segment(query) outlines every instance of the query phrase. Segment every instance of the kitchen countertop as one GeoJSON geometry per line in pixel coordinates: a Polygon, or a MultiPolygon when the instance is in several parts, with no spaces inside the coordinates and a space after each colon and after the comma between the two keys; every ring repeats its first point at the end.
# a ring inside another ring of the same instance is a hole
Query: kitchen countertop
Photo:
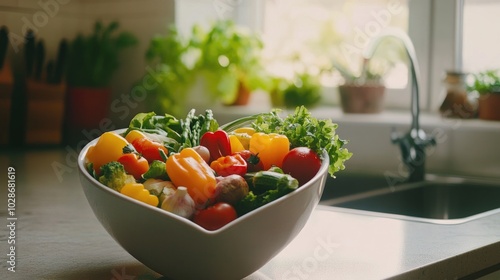
{"type": "MultiPolygon", "coordinates": [[[[249,276],[247,280],[268,279],[433,279],[457,279],[500,263],[500,214],[495,214],[465,223],[452,225],[442,225],[378,217],[332,207],[318,206],[303,230],[284,250],[258,271],[249,276]]],[[[8,192],[6,183],[0,188],[1,205],[0,216],[4,223],[0,236],[0,279],[159,279],[158,275],[133,258],[110,237],[94,216],[86,200],[80,184],[76,167],[76,152],[67,146],[63,149],[52,148],[0,153],[0,174],[2,182],[6,182],[8,167],[15,167],[16,201],[14,217],[18,220],[9,220],[6,203],[8,192]],[[15,272],[8,271],[7,256],[10,252],[8,238],[15,239],[15,272]],[[6,226],[15,221],[15,228],[13,232],[6,226]]]]}

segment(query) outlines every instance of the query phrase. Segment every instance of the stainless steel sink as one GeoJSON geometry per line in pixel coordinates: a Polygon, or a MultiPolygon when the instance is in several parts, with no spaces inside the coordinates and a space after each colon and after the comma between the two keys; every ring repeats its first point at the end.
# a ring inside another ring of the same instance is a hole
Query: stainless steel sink
{"type": "MultiPolygon", "coordinates": [[[[336,197],[329,194],[323,197],[320,204],[334,206],[346,209],[362,210],[365,214],[386,216],[417,221],[446,224],[462,223],[494,213],[500,212],[500,181],[471,179],[450,177],[427,176],[426,180],[421,182],[374,188],[364,191],[336,197]]],[[[325,191],[334,193],[335,185],[327,186],[325,191]]]]}

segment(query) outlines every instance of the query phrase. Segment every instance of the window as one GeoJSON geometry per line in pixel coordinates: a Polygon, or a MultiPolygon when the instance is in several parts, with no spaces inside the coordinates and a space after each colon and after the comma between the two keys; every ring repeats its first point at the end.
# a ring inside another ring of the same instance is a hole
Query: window
{"type": "Polygon", "coordinates": [[[500,41],[500,33],[497,28],[500,24],[500,2],[493,0],[465,0],[463,12],[462,65],[464,70],[470,72],[482,71],[483,70],[500,68],[500,53],[499,49],[500,41]]]}
{"type": "MultiPolygon", "coordinates": [[[[375,1],[317,0],[313,1],[301,0],[288,1],[284,0],[265,1],[263,32],[265,45],[268,57],[279,62],[276,71],[284,73],[288,76],[292,74],[287,72],[300,71],[304,68],[317,67],[321,69],[329,69],[333,66],[357,76],[361,69],[362,55],[371,39],[381,34],[388,27],[398,28],[406,32],[408,31],[408,6],[406,1],[379,0],[375,1]],[[282,63],[292,61],[296,58],[299,63],[282,63]]],[[[378,48],[375,54],[380,58],[371,65],[372,71],[378,74],[387,74],[386,84],[390,88],[405,88],[407,79],[407,71],[406,64],[400,61],[400,57],[405,55],[396,47],[389,45],[384,48],[378,48]],[[389,64],[396,64],[392,68],[389,64]]],[[[331,85],[335,85],[339,82],[334,80],[331,85]]],[[[319,69],[308,69],[313,72],[319,69]]]]}
{"type": "MultiPolygon", "coordinates": [[[[421,72],[428,73],[430,57],[429,47],[431,39],[430,25],[431,19],[431,0],[412,1],[406,0],[304,0],[263,0],[262,26],[267,54],[272,70],[289,76],[302,67],[331,67],[332,62],[357,74],[361,67],[361,56],[369,42],[387,28],[397,28],[407,32],[412,39],[416,49],[421,72]],[[300,57],[295,64],[284,62],[294,57],[300,57]]],[[[410,93],[408,64],[405,51],[392,42],[377,48],[374,61],[375,71],[384,75],[386,87],[386,106],[392,108],[408,108],[410,103],[410,93]]],[[[327,103],[337,103],[334,86],[342,82],[342,76],[336,71],[322,80],[327,92],[327,103]]],[[[427,75],[421,75],[420,85],[421,89],[421,107],[425,109],[428,101],[429,79],[427,75]]]]}

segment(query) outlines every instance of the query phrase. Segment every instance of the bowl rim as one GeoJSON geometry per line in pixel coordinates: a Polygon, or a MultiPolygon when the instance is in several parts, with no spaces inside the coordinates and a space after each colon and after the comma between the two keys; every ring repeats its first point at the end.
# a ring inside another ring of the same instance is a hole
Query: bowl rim
{"type": "MultiPolygon", "coordinates": [[[[88,151],[88,149],[96,143],[100,137],[97,137],[85,145],[80,152],[78,156],[78,167],[80,174],[84,176],[95,187],[121,199],[147,208],[160,214],[177,220],[204,234],[214,236],[223,232],[237,224],[244,221],[253,215],[275,205],[288,198],[299,194],[309,188],[323,175],[328,172],[329,164],[329,156],[325,150],[320,157],[322,162],[319,170],[312,179],[311,179],[305,184],[299,187],[293,191],[250,212],[238,217],[222,227],[216,230],[208,230],[202,227],[191,220],[174,214],[158,207],[152,206],[127,196],[106,186],[100,182],[89,173],[86,167],[86,162],[85,157],[88,151]]],[[[118,129],[109,131],[120,134],[126,131],[126,129],[118,129]]]]}

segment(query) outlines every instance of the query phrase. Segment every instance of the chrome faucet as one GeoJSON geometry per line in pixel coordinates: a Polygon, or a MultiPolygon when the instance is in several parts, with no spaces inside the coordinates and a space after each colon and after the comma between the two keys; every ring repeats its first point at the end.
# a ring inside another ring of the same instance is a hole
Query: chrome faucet
{"type": "Polygon", "coordinates": [[[403,31],[390,29],[386,31],[373,39],[367,48],[364,54],[364,62],[363,66],[365,71],[368,64],[379,44],[386,38],[393,38],[397,39],[403,43],[405,50],[410,62],[412,84],[411,99],[411,109],[412,121],[410,130],[405,135],[400,135],[394,129],[391,135],[392,143],[399,144],[403,161],[407,167],[409,172],[407,182],[415,182],[424,180],[425,176],[425,158],[426,160],[425,149],[427,146],[436,144],[435,137],[427,135],[420,127],[419,120],[420,111],[419,102],[419,68],[413,43],[407,34],[403,31]]]}

